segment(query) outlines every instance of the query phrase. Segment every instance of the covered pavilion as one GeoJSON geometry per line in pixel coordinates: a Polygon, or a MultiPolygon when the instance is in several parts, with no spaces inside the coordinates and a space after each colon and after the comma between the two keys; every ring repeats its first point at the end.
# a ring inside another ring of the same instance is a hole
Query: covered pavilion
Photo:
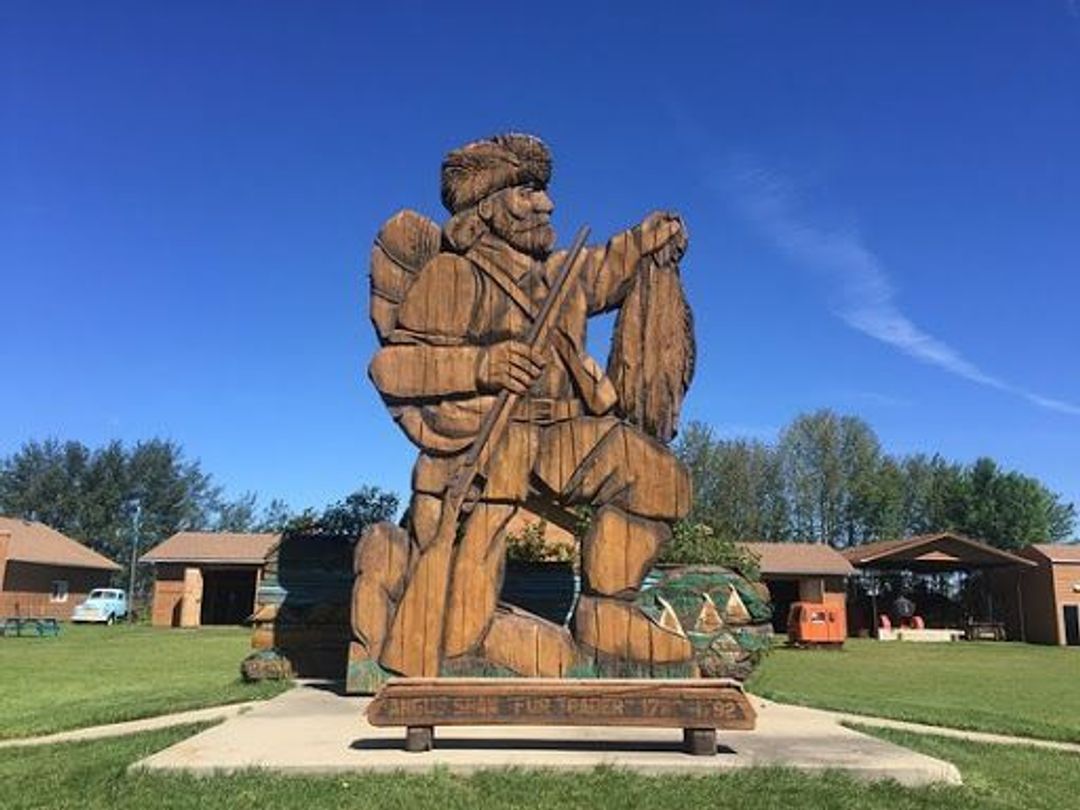
{"type": "Polygon", "coordinates": [[[852,633],[882,638],[893,637],[893,633],[884,632],[883,627],[907,623],[915,632],[904,632],[905,637],[926,640],[945,640],[956,637],[1024,640],[1021,574],[1034,566],[1033,561],[954,532],[940,532],[901,539],[875,542],[847,549],[842,553],[857,571],[852,581],[849,602],[849,623],[852,633]]]}

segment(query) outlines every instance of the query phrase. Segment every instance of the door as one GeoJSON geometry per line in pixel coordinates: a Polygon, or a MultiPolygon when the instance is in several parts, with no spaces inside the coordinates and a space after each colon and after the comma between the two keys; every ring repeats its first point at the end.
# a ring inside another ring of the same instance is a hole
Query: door
{"type": "Polygon", "coordinates": [[[790,608],[791,604],[799,599],[798,585],[797,581],[777,580],[770,580],[766,583],[770,591],[773,608],[772,624],[775,633],[782,634],[787,633],[790,608]]]}
{"type": "Polygon", "coordinates": [[[182,597],[181,602],[179,627],[189,628],[199,626],[203,594],[203,578],[201,570],[196,567],[187,567],[184,571],[182,597]]]}
{"type": "Polygon", "coordinates": [[[1069,646],[1080,646],[1080,605],[1068,605],[1063,607],[1065,631],[1065,643],[1069,646]]]}
{"type": "Polygon", "coordinates": [[[204,572],[205,583],[201,614],[202,625],[221,625],[242,624],[253,612],[256,574],[254,569],[245,570],[229,569],[218,570],[209,569],[204,572]]]}

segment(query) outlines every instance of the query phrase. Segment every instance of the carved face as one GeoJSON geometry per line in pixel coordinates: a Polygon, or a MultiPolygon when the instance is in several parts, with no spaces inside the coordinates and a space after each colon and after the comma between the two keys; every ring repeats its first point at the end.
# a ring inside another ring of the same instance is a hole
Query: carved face
{"type": "Polygon", "coordinates": [[[553,249],[555,242],[555,234],[550,221],[550,216],[554,206],[549,196],[543,188],[524,185],[503,189],[480,203],[480,212],[494,234],[504,240],[513,248],[536,258],[545,258],[553,249]]]}

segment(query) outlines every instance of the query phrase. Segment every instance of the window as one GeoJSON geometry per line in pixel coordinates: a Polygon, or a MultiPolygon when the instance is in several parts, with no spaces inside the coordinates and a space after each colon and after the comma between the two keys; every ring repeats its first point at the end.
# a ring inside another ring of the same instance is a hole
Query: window
{"type": "Polygon", "coordinates": [[[53,580],[50,597],[50,602],[57,603],[62,603],[67,601],[68,595],[68,582],[65,580],[53,580]]]}

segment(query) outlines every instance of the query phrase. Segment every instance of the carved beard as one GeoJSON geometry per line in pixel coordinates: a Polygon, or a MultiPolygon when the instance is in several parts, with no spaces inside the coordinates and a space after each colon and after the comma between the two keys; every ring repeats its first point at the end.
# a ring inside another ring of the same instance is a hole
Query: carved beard
{"type": "Polygon", "coordinates": [[[508,243],[511,247],[536,259],[545,259],[551,252],[555,243],[555,233],[547,214],[530,214],[525,217],[519,217],[513,214],[506,205],[497,205],[493,210],[489,225],[494,234],[508,243]]]}

